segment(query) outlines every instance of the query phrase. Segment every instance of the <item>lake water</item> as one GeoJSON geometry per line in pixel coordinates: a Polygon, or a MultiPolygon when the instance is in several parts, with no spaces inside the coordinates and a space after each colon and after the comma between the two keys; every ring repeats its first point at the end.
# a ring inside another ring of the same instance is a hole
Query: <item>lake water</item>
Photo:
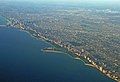
{"type": "MultiPolygon", "coordinates": [[[[39,40],[30,36],[31,35],[27,33],[19,30],[19,29],[8,28],[4,27],[0,27],[0,82],[115,82],[97,70],[93,68],[87,66],[86,67],[82,61],[76,60],[70,57],[66,54],[60,53],[46,53],[41,51],[41,49],[48,47],[52,46],[51,45],[42,40],[39,40]]],[[[0,21],[3,20],[1,17],[0,21]]],[[[2,25],[3,23],[4,22],[0,22],[2,25]]]]}

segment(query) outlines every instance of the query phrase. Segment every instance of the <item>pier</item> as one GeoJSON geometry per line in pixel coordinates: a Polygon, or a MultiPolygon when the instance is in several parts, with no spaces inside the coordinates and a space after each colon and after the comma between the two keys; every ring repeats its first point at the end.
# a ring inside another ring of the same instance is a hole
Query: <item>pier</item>
{"type": "Polygon", "coordinates": [[[0,25],[0,27],[5,27],[7,25],[0,25]]]}

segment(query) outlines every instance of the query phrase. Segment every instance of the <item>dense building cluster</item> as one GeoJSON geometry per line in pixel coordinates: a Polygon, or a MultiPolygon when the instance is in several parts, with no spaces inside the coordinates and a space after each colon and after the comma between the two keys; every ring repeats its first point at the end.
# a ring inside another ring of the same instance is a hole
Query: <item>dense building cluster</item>
{"type": "Polygon", "coordinates": [[[1,5],[0,10],[0,14],[5,17],[9,20],[8,25],[10,25],[23,28],[24,29],[31,29],[38,33],[38,34],[43,36],[54,42],[55,42],[62,46],[64,45],[68,50],[71,50],[70,46],[74,47],[75,51],[73,49],[73,52],[79,52],[75,54],[79,54],[85,58],[90,62],[95,65],[100,66],[98,67],[101,71],[106,72],[108,69],[107,74],[113,74],[112,77],[117,80],[120,80],[120,11],[108,9],[98,9],[94,8],[92,9],[76,7],[66,6],[61,5],[63,6],[57,5],[59,6],[43,5],[33,5],[31,8],[31,4],[25,5],[25,6],[21,4],[22,5],[16,4],[18,5],[9,4],[5,4],[5,3],[1,5]],[[85,54],[81,55],[81,52],[86,52],[85,54]]]}

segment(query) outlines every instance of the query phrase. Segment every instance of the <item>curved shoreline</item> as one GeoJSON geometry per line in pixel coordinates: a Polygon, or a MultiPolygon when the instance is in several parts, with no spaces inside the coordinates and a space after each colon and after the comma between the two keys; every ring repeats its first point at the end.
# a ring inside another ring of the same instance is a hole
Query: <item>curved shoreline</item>
{"type": "MultiPolygon", "coordinates": [[[[88,64],[84,62],[85,61],[80,58],[78,59],[79,58],[75,58],[70,55],[68,55],[75,59],[82,61],[84,64],[84,65],[89,66],[95,68],[101,72],[105,75],[114,80],[118,82],[120,82],[119,80],[113,78],[108,74],[105,73],[98,68],[97,69],[98,66],[96,64],[96,66],[92,64],[88,64]]],[[[31,35],[31,33],[25,30],[21,29],[23,31],[28,33],[33,37],[37,39],[40,39],[35,37],[36,36],[31,35]]],[[[45,41],[46,41],[45,39],[41,38],[42,39],[45,41]]],[[[52,51],[56,53],[58,52],[52,51]]],[[[48,43],[49,42],[47,42],[47,43],[48,43]]],[[[53,46],[54,46],[54,45],[53,44],[53,46]]],[[[61,53],[62,53],[62,52],[61,51],[61,53]]],[[[66,52],[66,54],[67,54],[67,53],[66,52]]],[[[90,63],[90,62],[89,61],[89,63],[90,63]]]]}
{"type": "MultiPolygon", "coordinates": [[[[106,73],[106,71],[109,72],[109,71],[104,69],[98,65],[94,62],[92,61],[92,64],[86,64],[84,61],[85,60],[82,60],[79,56],[74,53],[75,56],[78,56],[78,58],[73,58],[76,59],[80,60],[84,62],[85,65],[96,68],[97,69],[105,75],[114,80],[118,82],[120,82],[120,79],[115,76],[111,74],[111,71],[109,75],[109,73],[106,73]]],[[[36,35],[35,37],[32,33],[31,34],[29,30],[34,31],[35,34],[40,34],[38,33],[34,30],[32,29],[28,29],[30,30],[23,28],[25,27],[21,27],[11,26],[17,28],[25,32],[29,33],[32,37],[39,39],[41,38],[42,39],[48,43],[54,46],[54,44],[59,46],[62,48],[64,48],[68,50],[68,52],[72,52],[71,51],[64,47],[62,47],[56,43],[55,44],[55,41],[53,45],[51,42],[53,40],[50,40],[47,38],[41,35],[36,35]],[[38,38],[38,37],[39,37],[40,38],[38,38]],[[50,41],[50,42],[49,43],[49,41],[50,41]]],[[[83,59],[85,59],[90,63],[91,63],[91,60],[90,60],[86,58],[83,59]]],[[[10,21],[8,18],[7,21],[10,21]]],[[[68,54],[68,53],[67,52],[67,54],[68,54]]]]}
{"type": "MultiPolygon", "coordinates": [[[[98,65],[88,64],[84,62],[85,61],[80,58],[81,61],[85,63],[83,64],[94,68],[95,68],[101,72],[105,75],[114,80],[118,82],[120,82],[120,81],[110,76],[111,75],[107,73],[107,74],[104,72],[99,68],[98,69],[99,66],[98,65]]],[[[46,39],[44,39],[46,37],[42,36],[43,37],[45,37],[41,39],[45,40],[43,41],[46,41],[46,39]]],[[[34,36],[30,34],[30,35],[34,37],[34,36]]],[[[27,31],[26,31],[26,32],[30,33],[27,31]]],[[[107,71],[109,70],[104,70],[107,71]]],[[[71,52],[70,50],[69,52],[71,52]]],[[[90,61],[89,63],[91,63],[90,61]]],[[[35,36],[35,38],[36,38],[36,37],[35,36]]],[[[51,43],[50,42],[50,44],[51,44],[51,43]]],[[[53,44],[53,46],[54,46],[54,45],[53,44]]],[[[58,46],[59,46],[59,45],[58,44],[58,46]]],[[[75,56],[75,53],[74,54],[75,56]]],[[[86,60],[87,60],[87,59],[86,58],[86,60]]]]}

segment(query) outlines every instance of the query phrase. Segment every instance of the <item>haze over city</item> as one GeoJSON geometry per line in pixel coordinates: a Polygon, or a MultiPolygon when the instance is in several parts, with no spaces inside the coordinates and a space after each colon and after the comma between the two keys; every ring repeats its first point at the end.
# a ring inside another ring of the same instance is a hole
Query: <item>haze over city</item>
{"type": "Polygon", "coordinates": [[[58,82],[120,82],[120,0],[0,0],[0,82],[58,82]]]}

